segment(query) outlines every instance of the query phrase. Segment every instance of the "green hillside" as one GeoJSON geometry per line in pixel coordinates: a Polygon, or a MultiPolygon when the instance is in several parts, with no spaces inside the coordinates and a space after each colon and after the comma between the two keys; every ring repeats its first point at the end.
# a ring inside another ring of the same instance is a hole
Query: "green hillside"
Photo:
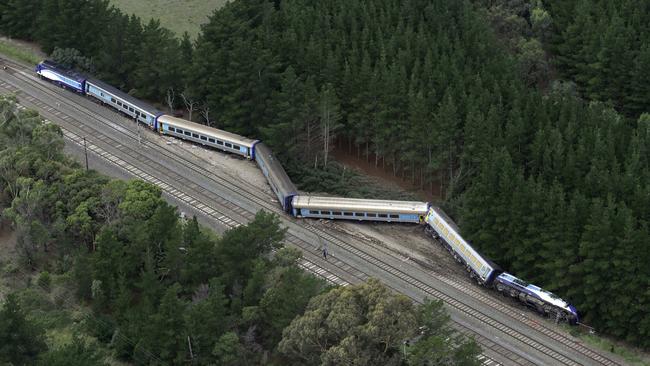
{"type": "Polygon", "coordinates": [[[130,14],[134,14],[141,17],[145,23],[151,18],[161,19],[161,25],[173,31],[180,37],[186,30],[194,40],[200,31],[200,25],[207,22],[208,17],[214,10],[222,7],[228,0],[111,0],[112,4],[119,8],[125,13],[130,14]]]}

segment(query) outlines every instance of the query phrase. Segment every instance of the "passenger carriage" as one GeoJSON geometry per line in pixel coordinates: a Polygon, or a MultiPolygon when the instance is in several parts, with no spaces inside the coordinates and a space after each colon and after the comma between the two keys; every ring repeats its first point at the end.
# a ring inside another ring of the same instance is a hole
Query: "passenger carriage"
{"type": "Polygon", "coordinates": [[[431,207],[425,219],[427,223],[432,230],[431,233],[437,239],[441,240],[443,245],[447,248],[457,261],[464,265],[472,278],[482,285],[490,286],[496,275],[501,272],[500,268],[495,264],[481,255],[467,242],[461,236],[458,229],[446,215],[442,211],[435,207],[431,207]]]}
{"type": "Polygon", "coordinates": [[[273,191],[276,195],[284,211],[291,214],[291,204],[293,197],[297,195],[297,189],[288,176],[280,163],[272,153],[271,149],[263,143],[256,144],[254,149],[255,153],[255,160],[262,171],[273,191]]]}
{"type": "Polygon", "coordinates": [[[294,216],[299,217],[321,218],[328,219],[342,219],[364,221],[401,222],[410,223],[421,223],[426,215],[429,204],[425,202],[398,201],[344,198],[334,197],[304,196],[295,196],[292,200],[292,211],[294,216]]]}
{"type": "Polygon", "coordinates": [[[260,141],[251,139],[225,131],[208,127],[203,125],[168,115],[162,115],[156,118],[156,130],[162,134],[172,136],[190,141],[231,153],[251,159],[255,159],[255,145],[260,141]]]}
{"type": "Polygon", "coordinates": [[[156,118],[163,114],[161,111],[150,105],[99,80],[90,78],[85,82],[85,90],[86,94],[96,99],[101,103],[107,105],[147,126],[151,129],[155,129],[155,124],[156,118]]]}

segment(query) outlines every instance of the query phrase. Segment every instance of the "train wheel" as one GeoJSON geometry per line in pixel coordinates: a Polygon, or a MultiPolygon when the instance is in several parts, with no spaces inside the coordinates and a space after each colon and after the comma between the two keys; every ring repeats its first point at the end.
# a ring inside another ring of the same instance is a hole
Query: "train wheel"
{"type": "Polygon", "coordinates": [[[546,305],[545,307],[544,305],[544,312],[549,314],[553,314],[554,312],[552,308],[550,306],[546,305]]]}

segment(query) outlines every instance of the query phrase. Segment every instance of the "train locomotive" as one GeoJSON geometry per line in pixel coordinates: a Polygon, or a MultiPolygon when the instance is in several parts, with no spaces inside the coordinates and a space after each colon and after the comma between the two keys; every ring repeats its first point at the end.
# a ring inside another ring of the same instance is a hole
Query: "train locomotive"
{"type": "Polygon", "coordinates": [[[477,283],[519,300],[542,314],[574,324],[579,321],[578,311],[573,306],[551,293],[509,274],[483,256],[461,237],[458,229],[440,209],[427,202],[415,202],[300,195],[278,160],[274,157],[270,148],[259,141],[168,115],[145,103],[101,81],[64,68],[49,60],[45,60],[37,65],[35,70],[38,75],[62,87],[92,98],[102,104],[110,107],[161,134],[175,137],[233,154],[255,161],[267,180],[284,212],[297,218],[337,219],[363,221],[422,224],[434,239],[443,244],[457,261],[462,264],[477,283]]]}

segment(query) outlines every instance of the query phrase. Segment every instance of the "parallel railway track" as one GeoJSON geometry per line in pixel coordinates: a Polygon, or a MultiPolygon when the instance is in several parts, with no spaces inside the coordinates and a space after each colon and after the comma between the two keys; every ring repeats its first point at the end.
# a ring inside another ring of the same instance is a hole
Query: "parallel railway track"
{"type": "MultiPolygon", "coordinates": [[[[93,144],[91,150],[114,164],[130,165],[122,168],[161,187],[166,193],[188,204],[227,227],[231,227],[249,221],[255,213],[255,205],[271,212],[282,213],[278,206],[269,201],[269,197],[260,193],[258,188],[233,176],[223,177],[208,171],[205,166],[179,156],[165,147],[147,143],[148,150],[158,157],[178,162],[205,178],[209,184],[216,184],[219,188],[219,195],[190,180],[180,174],[167,168],[164,163],[155,162],[141,151],[136,151],[121,143],[122,138],[134,140],[133,132],[117,126],[101,114],[71,104],[70,98],[65,98],[52,91],[51,87],[40,83],[32,77],[18,72],[13,76],[57,101],[55,107],[29,95],[24,96],[29,102],[40,109],[51,110],[63,105],[87,116],[90,121],[95,121],[113,129],[114,134],[106,135],[94,125],[89,126],[65,116],[61,117],[68,138],[77,142],[81,135],[89,136],[101,143],[119,150],[121,154],[150,168],[160,176],[169,177],[174,184],[160,180],[113,155],[93,144]],[[224,196],[235,196],[251,203],[247,208],[240,207],[224,196]],[[181,193],[174,186],[183,188],[181,193]]],[[[302,249],[311,259],[304,262],[303,267],[310,269],[318,268],[332,283],[343,284],[348,283],[330,271],[322,268],[314,263],[313,245],[301,237],[307,236],[317,240],[321,238],[336,246],[338,253],[345,253],[346,258],[353,255],[370,263],[433,298],[445,300],[449,306],[468,317],[476,319],[534,349],[552,358],[559,364],[575,365],[579,363],[486,314],[438,290],[382,259],[356,245],[340,239],[330,233],[305,222],[298,225],[295,220],[283,216],[284,222],[290,229],[287,238],[288,242],[302,249]]],[[[619,364],[538,322],[535,330],[598,363],[608,365],[619,364]]],[[[441,281],[454,288],[475,297],[506,315],[530,325],[530,319],[511,308],[507,309],[500,303],[476,290],[449,278],[444,277],[441,281]]],[[[337,254],[327,263],[351,278],[353,283],[367,279],[369,275],[347,263],[337,254]]],[[[470,332],[483,346],[502,354],[504,348],[466,328],[456,326],[464,333],[470,332]],[[495,346],[503,348],[496,351],[495,346]]],[[[519,356],[506,358],[516,364],[528,364],[519,356]]],[[[20,93],[18,86],[2,83],[5,88],[20,93]]]]}

